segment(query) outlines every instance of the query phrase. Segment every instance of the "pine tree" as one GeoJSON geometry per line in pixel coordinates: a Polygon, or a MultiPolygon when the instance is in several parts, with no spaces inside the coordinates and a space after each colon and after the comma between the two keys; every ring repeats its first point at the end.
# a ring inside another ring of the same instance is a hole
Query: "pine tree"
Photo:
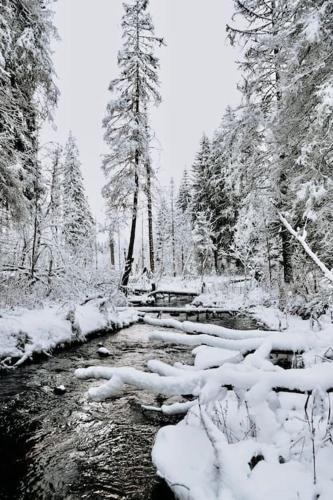
{"type": "Polygon", "coordinates": [[[56,34],[52,22],[52,13],[49,7],[51,0],[2,0],[0,18],[0,100],[1,110],[0,133],[0,203],[11,211],[14,217],[20,218],[27,209],[27,199],[34,205],[36,193],[36,180],[40,175],[35,171],[38,167],[37,156],[37,137],[40,120],[48,116],[57,99],[58,92],[53,81],[54,74],[52,62],[50,56],[50,41],[56,34]]]}
{"type": "Polygon", "coordinates": [[[208,185],[210,173],[210,142],[206,135],[204,134],[201,139],[200,143],[200,147],[192,167],[192,196],[191,205],[193,220],[195,221],[198,213],[207,211],[209,206],[209,200],[208,185]]]}
{"type": "MultiPolygon", "coordinates": [[[[264,137],[265,146],[258,144],[256,151],[256,160],[252,174],[257,180],[268,178],[271,182],[269,196],[280,210],[284,209],[290,196],[289,189],[289,167],[285,168],[285,161],[290,162],[283,148],[278,150],[274,146],[276,139],[272,131],[274,124],[274,119],[280,108],[283,97],[283,85],[281,81],[283,69],[288,62],[284,41],[288,30],[294,21],[293,15],[294,9],[290,3],[273,0],[235,0],[236,12],[241,16],[243,21],[240,28],[227,26],[231,44],[238,40],[246,46],[244,61],[240,64],[244,74],[243,83],[240,87],[244,96],[244,119],[257,134],[259,129],[264,137]]],[[[281,253],[283,266],[284,282],[288,284],[293,280],[292,261],[292,246],[291,237],[276,216],[276,233],[281,239],[281,253]]],[[[248,137],[244,136],[245,142],[248,137]]]]}
{"type": "Polygon", "coordinates": [[[199,267],[200,275],[202,276],[206,270],[210,267],[209,263],[213,255],[215,248],[213,243],[213,239],[210,222],[206,216],[204,212],[198,212],[196,218],[193,231],[193,238],[197,255],[199,262],[199,267]]]}
{"type": "Polygon", "coordinates": [[[208,179],[209,207],[208,211],[210,216],[214,247],[214,263],[215,271],[219,272],[219,261],[222,253],[225,256],[230,255],[230,249],[232,242],[234,228],[237,218],[237,208],[239,201],[239,197],[235,188],[231,180],[233,166],[233,143],[235,139],[237,125],[237,121],[232,110],[228,108],[219,128],[215,133],[211,146],[210,169],[210,174],[208,179]]]}
{"type": "Polygon", "coordinates": [[[46,216],[49,220],[51,233],[55,241],[58,241],[61,235],[62,215],[63,204],[62,199],[62,181],[63,167],[62,162],[63,148],[58,144],[56,144],[50,153],[51,159],[49,193],[49,201],[46,210],[46,216]]]}
{"type": "Polygon", "coordinates": [[[124,4],[125,13],[122,20],[123,38],[124,42],[123,47],[118,56],[118,63],[120,70],[120,76],[111,82],[110,89],[114,97],[107,107],[107,114],[104,120],[105,134],[105,140],[111,148],[111,153],[105,156],[103,167],[108,181],[103,192],[110,206],[127,207],[129,203],[129,197],[132,197],[132,209],[130,237],[124,273],[122,279],[122,285],[127,286],[132,267],[136,228],[139,191],[139,179],[144,173],[144,167],[147,148],[147,120],[146,111],[151,100],[158,104],[160,100],[157,75],[158,61],[154,54],[154,45],[163,43],[162,39],[156,37],[150,14],[147,12],[148,0],[133,0],[133,2],[124,4]]]}
{"type": "Polygon", "coordinates": [[[294,1],[293,22],[287,25],[284,31],[283,49],[288,63],[284,65],[281,75],[282,97],[277,118],[274,124],[274,133],[277,151],[283,148],[284,154],[281,159],[283,171],[288,172],[286,179],[288,187],[284,205],[278,208],[286,213],[290,223],[294,226],[306,227],[309,243],[317,255],[332,267],[333,259],[331,230],[333,202],[332,168],[333,162],[332,144],[333,116],[332,80],[333,62],[333,28],[331,20],[333,13],[333,3],[329,0],[311,0],[304,2],[294,1]]]}
{"type": "Polygon", "coordinates": [[[64,155],[63,178],[63,231],[65,242],[71,253],[77,254],[84,248],[90,245],[93,231],[93,220],[86,197],[84,189],[79,157],[79,153],[74,136],[70,132],[65,148],[64,155]]]}
{"type": "Polygon", "coordinates": [[[191,202],[191,184],[188,173],[187,169],[185,169],[182,178],[178,193],[177,201],[177,205],[179,209],[183,212],[187,211],[189,209],[191,202]]]}
{"type": "MultiPolygon", "coordinates": [[[[155,257],[154,246],[153,223],[153,213],[152,184],[154,177],[154,172],[152,167],[152,163],[149,149],[150,143],[150,134],[148,124],[146,121],[146,138],[147,142],[145,156],[145,172],[146,176],[145,183],[145,192],[147,200],[147,210],[148,230],[149,252],[149,258],[150,270],[153,274],[155,270],[155,257]]],[[[146,117],[147,121],[148,119],[147,115],[146,117]]]]}
{"type": "Polygon", "coordinates": [[[171,219],[170,208],[163,194],[161,194],[158,205],[156,220],[156,268],[158,275],[163,276],[167,272],[171,273],[170,256],[172,253],[170,245],[171,237],[171,225],[170,223],[171,219]]]}

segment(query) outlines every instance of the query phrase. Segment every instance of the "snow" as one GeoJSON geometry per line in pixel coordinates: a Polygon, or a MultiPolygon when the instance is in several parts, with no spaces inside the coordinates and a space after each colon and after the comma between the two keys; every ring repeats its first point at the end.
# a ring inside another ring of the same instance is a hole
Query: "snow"
{"type": "Polygon", "coordinates": [[[109,356],[111,354],[109,350],[107,348],[103,347],[99,347],[97,351],[97,353],[103,356],[109,356]]]}
{"type": "Polygon", "coordinates": [[[214,489],[216,474],[214,471],[214,451],[203,430],[180,423],[176,426],[167,426],[160,429],[152,454],[152,458],[157,470],[158,475],[164,478],[172,488],[177,498],[187,500],[190,494],[190,498],[194,500],[213,500],[216,498],[214,489]]]}
{"type": "Polygon", "coordinates": [[[195,356],[195,360],[194,364],[194,368],[203,370],[220,366],[227,362],[230,363],[236,363],[242,361],[242,354],[238,351],[232,351],[225,349],[206,346],[200,346],[195,348],[192,352],[195,356]]]}
{"type": "Polygon", "coordinates": [[[164,478],[179,499],[202,500],[282,500],[313,500],[320,492],[320,500],[333,499],[333,471],[328,465],[333,458],[330,408],[333,402],[333,368],[330,351],[333,344],[333,327],[328,314],[320,318],[320,329],[315,330],[310,322],[291,315],[285,316],[272,307],[257,306],[251,309],[253,316],[269,325],[274,331],[234,330],[223,327],[168,318],[161,320],[145,316],[143,321],[159,329],[150,333],[149,340],[193,347],[194,364],[177,363],[173,365],[157,360],[148,360],[146,372],[132,367],[95,366],[76,370],[75,375],[82,379],[102,379],[102,383],[89,388],[88,396],[93,402],[120,396],[128,385],[170,397],[161,407],[148,406],[143,409],[151,411],[158,411],[168,415],[181,414],[186,416],[176,425],[163,427],[158,432],[152,453],[152,458],[159,475],[164,478]],[[302,353],[305,368],[283,369],[270,358],[272,352],[302,353]],[[313,445],[316,463],[316,485],[313,479],[313,445]]]}
{"type": "Polygon", "coordinates": [[[9,311],[1,311],[0,324],[0,358],[3,366],[9,365],[12,360],[16,361],[15,365],[19,365],[32,357],[34,353],[48,353],[60,345],[70,343],[74,341],[85,341],[88,336],[97,331],[118,329],[137,321],[137,313],[131,309],[127,309],[117,312],[109,305],[105,309],[103,299],[89,301],[86,305],[79,305],[73,308],[54,306],[46,306],[41,309],[30,310],[24,309],[9,311]]]}
{"type": "Polygon", "coordinates": [[[270,333],[260,330],[237,330],[210,324],[202,324],[195,322],[186,321],[182,322],[171,319],[156,319],[145,316],[144,319],[145,323],[156,326],[174,328],[181,330],[187,333],[201,333],[227,339],[234,339],[263,338],[268,337],[270,333]]]}

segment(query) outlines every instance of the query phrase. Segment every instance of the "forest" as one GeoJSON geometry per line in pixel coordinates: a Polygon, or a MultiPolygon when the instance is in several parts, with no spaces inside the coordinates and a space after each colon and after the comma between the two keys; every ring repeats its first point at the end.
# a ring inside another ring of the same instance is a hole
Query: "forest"
{"type": "MultiPolygon", "coordinates": [[[[179,181],[171,165],[165,186],[155,158],[160,145],[152,118],[163,102],[162,55],[168,51],[168,40],[155,29],[151,8],[158,0],[127,0],[122,6],[116,76],[111,74],[103,121],[98,126],[106,149],[90,168],[103,170],[104,184],[101,192],[96,184],[96,197],[103,200],[104,214],[102,218],[91,209],[76,130],[69,131],[65,142],[43,141],[44,124],[53,123],[60,97],[53,47],[61,38],[55,16],[58,1],[50,0],[0,0],[0,400],[0,454],[7,465],[0,465],[0,499],[77,498],[231,500],[332,500],[333,476],[329,466],[333,457],[333,419],[331,410],[333,386],[333,36],[333,0],[227,0],[233,14],[221,31],[237,62],[239,103],[218,110],[221,118],[218,127],[203,133],[179,181]],[[52,451],[45,417],[56,422],[53,439],[59,439],[59,449],[52,451]],[[20,414],[38,414],[38,436],[33,422],[20,414]],[[102,385],[91,386],[91,379],[103,379],[102,385]],[[68,458],[72,466],[64,473],[68,458]]],[[[223,67],[224,47],[220,46],[220,59],[210,58],[228,84],[228,71],[223,67]]],[[[210,90],[209,78],[197,99],[204,102],[210,90]]],[[[211,1],[197,0],[205,11],[212,9],[211,1]]],[[[192,21],[190,3],[187,23],[192,21]]]]}

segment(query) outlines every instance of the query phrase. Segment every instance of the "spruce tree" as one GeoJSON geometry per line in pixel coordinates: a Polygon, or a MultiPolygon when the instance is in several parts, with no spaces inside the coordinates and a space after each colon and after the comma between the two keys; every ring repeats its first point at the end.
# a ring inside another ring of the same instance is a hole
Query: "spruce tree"
{"type": "Polygon", "coordinates": [[[178,193],[177,201],[177,205],[179,209],[183,212],[187,211],[189,209],[191,202],[191,184],[189,176],[187,169],[185,169],[182,178],[178,193]]]}
{"type": "Polygon", "coordinates": [[[111,82],[110,87],[113,97],[107,108],[107,114],[103,122],[105,130],[105,141],[110,146],[111,152],[104,157],[103,168],[107,179],[107,183],[103,191],[109,205],[119,207],[128,207],[132,197],[132,207],[130,237],[124,272],[122,279],[122,285],[127,286],[132,267],[135,240],[137,217],[140,177],[144,175],[144,170],[147,148],[147,120],[146,111],[151,100],[157,104],[160,100],[158,89],[159,84],[157,75],[158,61],[154,54],[154,47],[163,43],[162,39],[156,37],[151,17],[147,10],[148,0],[133,0],[133,2],[124,4],[125,11],[122,19],[123,41],[123,47],[118,56],[118,65],[120,69],[120,76],[111,82]]]}
{"type": "MultiPolygon", "coordinates": [[[[268,178],[272,183],[267,190],[267,197],[274,201],[279,210],[284,210],[287,206],[287,201],[290,196],[289,187],[290,183],[289,172],[290,161],[283,147],[278,149],[273,145],[277,143],[273,131],[275,118],[279,111],[283,99],[284,86],[282,82],[284,68],[289,63],[285,47],[285,38],[288,30],[294,22],[294,9],[291,3],[272,0],[235,0],[236,13],[243,19],[239,26],[227,26],[231,43],[239,42],[245,49],[244,59],[240,66],[243,71],[244,77],[240,88],[244,96],[243,108],[244,114],[243,119],[255,134],[261,131],[264,141],[258,142],[254,157],[252,176],[256,178],[260,185],[268,178]]],[[[287,230],[280,222],[276,213],[276,234],[281,240],[281,252],[284,282],[288,284],[292,282],[293,277],[292,264],[292,242],[287,230]]],[[[248,142],[248,137],[244,134],[244,140],[248,142]]]]}
{"type": "Polygon", "coordinates": [[[50,9],[51,0],[1,0],[0,19],[0,103],[1,109],[0,132],[0,203],[16,217],[21,217],[28,207],[30,201],[34,206],[36,193],[40,188],[35,184],[40,175],[35,171],[38,167],[37,156],[37,138],[40,121],[49,115],[56,102],[58,93],[54,83],[54,72],[50,52],[50,42],[56,34],[52,21],[52,13],[50,9]]]}
{"type": "Polygon", "coordinates": [[[64,239],[68,249],[72,254],[77,254],[91,242],[93,231],[93,220],[86,197],[84,188],[78,149],[72,133],[70,133],[64,151],[63,184],[62,194],[63,196],[63,229],[64,239]]]}
{"type": "Polygon", "coordinates": [[[208,185],[210,173],[210,142],[206,135],[204,134],[201,139],[200,143],[200,147],[192,167],[192,194],[191,207],[193,219],[195,221],[198,213],[202,213],[207,212],[209,205],[209,200],[208,185]]]}

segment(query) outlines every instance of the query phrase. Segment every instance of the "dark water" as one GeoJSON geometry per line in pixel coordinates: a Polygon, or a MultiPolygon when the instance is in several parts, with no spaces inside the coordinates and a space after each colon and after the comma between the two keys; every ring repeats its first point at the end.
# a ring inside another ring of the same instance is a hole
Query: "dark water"
{"type": "MultiPolygon", "coordinates": [[[[23,366],[0,379],[0,500],[25,499],[96,499],[161,500],[174,498],[168,487],[157,478],[151,460],[151,449],[157,430],[167,423],[162,415],[143,414],[140,403],[160,405],[162,400],[146,392],[129,387],[121,397],[101,403],[88,401],[85,394],[90,385],[101,381],[84,381],[76,379],[73,374],[75,368],[98,364],[118,366],[129,366],[145,369],[148,360],[157,358],[167,362],[191,362],[190,349],[184,346],[170,346],[148,342],[148,333],[154,328],[147,325],[137,324],[116,334],[93,340],[88,343],[61,353],[45,362],[23,366]],[[100,340],[113,354],[108,358],[100,359],[96,352],[100,340]],[[60,396],[55,394],[53,389],[60,384],[66,385],[66,393],[60,396]]],[[[251,322],[228,317],[218,321],[233,328],[254,328],[251,322]]]]}

